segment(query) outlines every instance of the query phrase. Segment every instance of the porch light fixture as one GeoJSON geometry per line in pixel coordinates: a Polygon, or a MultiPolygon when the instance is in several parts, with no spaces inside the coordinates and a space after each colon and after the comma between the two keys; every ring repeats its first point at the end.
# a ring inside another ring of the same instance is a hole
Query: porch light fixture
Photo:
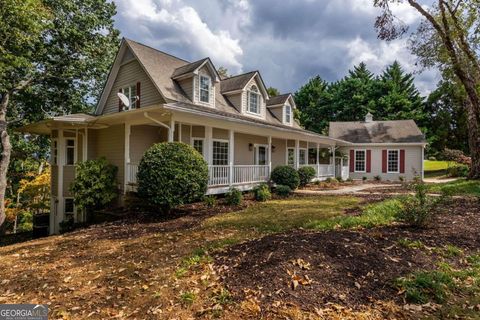
{"type": "Polygon", "coordinates": [[[253,149],[253,144],[251,143],[249,143],[248,148],[249,146],[249,151],[252,151],[253,149]]]}
{"type": "Polygon", "coordinates": [[[275,152],[276,146],[274,145],[271,146],[272,153],[275,152]]]}

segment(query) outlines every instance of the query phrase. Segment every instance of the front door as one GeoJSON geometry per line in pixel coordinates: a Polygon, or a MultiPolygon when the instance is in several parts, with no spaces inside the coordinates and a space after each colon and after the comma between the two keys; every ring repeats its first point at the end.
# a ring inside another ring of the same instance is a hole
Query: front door
{"type": "MultiPolygon", "coordinates": [[[[264,145],[255,145],[254,152],[254,164],[257,166],[265,166],[267,165],[268,157],[267,153],[268,151],[268,146],[264,145]]],[[[267,170],[263,167],[255,167],[257,168],[253,168],[253,173],[255,181],[262,181],[267,179],[267,170]]]]}

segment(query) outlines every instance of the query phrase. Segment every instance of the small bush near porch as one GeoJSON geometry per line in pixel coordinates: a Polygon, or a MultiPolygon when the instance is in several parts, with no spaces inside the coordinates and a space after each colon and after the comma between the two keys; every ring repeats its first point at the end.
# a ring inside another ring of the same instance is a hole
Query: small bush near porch
{"type": "Polygon", "coordinates": [[[208,177],[208,167],[206,162],[200,154],[192,147],[186,144],[177,142],[171,142],[156,144],[146,151],[139,165],[138,178],[138,195],[147,201],[150,206],[160,208],[162,212],[167,213],[174,207],[183,204],[194,202],[202,199],[207,189],[208,177]]]}

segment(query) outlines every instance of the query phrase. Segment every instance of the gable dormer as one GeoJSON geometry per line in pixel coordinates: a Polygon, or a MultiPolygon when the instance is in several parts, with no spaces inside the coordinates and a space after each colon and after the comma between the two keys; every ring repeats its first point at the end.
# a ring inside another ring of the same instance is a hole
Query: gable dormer
{"type": "Polygon", "coordinates": [[[176,81],[191,101],[195,104],[211,107],[215,107],[215,84],[219,82],[220,80],[219,76],[209,57],[195,62],[187,64],[174,70],[171,78],[176,81]]]}
{"type": "Polygon", "coordinates": [[[278,120],[282,122],[282,124],[292,126],[294,123],[294,110],[296,107],[293,97],[289,92],[288,94],[284,94],[272,97],[268,100],[267,107],[270,111],[278,120]]]}
{"type": "Polygon", "coordinates": [[[254,71],[248,73],[228,78],[221,81],[221,93],[226,96],[229,100],[240,113],[247,116],[264,119],[266,118],[266,102],[269,98],[263,81],[258,71],[254,71]]]}

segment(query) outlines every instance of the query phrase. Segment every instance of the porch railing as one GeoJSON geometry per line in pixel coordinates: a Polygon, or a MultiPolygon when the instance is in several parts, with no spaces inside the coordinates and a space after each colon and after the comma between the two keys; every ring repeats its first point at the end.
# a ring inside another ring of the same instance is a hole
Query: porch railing
{"type": "Polygon", "coordinates": [[[269,165],[235,165],[233,168],[234,172],[233,179],[233,184],[252,183],[268,181],[269,177],[269,165]]]}
{"type": "Polygon", "coordinates": [[[126,171],[127,179],[127,184],[136,184],[137,182],[138,164],[134,163],[127,163],[127,173],[126,171]]]}
{"type": "Polygon", "coordinates": [[[315,164],[305,164],[303,165],[299,165],[300,167],[304,167],[308,166],[314,168],[316,173],[316,177],[318,178],[325,177],[333,177],[334,173],[334,167],[333,165],[315,164]]]}

